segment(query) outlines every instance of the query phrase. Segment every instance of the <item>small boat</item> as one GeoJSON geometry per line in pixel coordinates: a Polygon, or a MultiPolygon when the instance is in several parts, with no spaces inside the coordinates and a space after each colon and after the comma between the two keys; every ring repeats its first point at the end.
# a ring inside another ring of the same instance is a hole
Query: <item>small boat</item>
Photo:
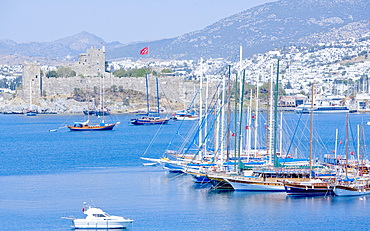
{"type": "Polygon", "coordinates": [[[95,115],[96,111],[97,110],[93,108],[91,109],[87,109],[82,112],[86,115],[95,115]]]}
{"type": "Polygon", "coordinates": [[[103,122],[94,124],[88,122],[90,121],[88,120],[84,122],[75,122],[73,123],[75,124],[66,126],[72,131],[94,131],[107,130],[111,130],[113,129],[115,125],[120,124],[118,123],[114,123],[108,124],[103,122]]]}
{"type": "Polygon", "coordinates": [[[110,109],[106,108],[107,107],[103,107],[101,108],[96,110],[95,113],[96,116],[104,116],[109,115],[111,114],[110,109]]]}
{"type": "Polygon", "coordinates": [[[303,104],[296,107],[295,112],[298,114],[308,114],[312,111],[313,114],[320,114],[339,113],[348,113],[352,112],[348,107],[344,106],[336,106],[332,105],[324,106],[316,106],[316,105],[311,109],[309,105],[307,104],[303,104]]]}
{"type": "Polygon", "coordinates": [[[79,219],[72,217],[61,217],[63,218],[72,220],[73,224],[72,225],[74,229],[126,229],[129,225],[133,223],[133,220],[129,219],[119,216],[112,216],[105,212],[101,209],[96,207],[92,207],[85,202],[82,209],[83,213],[87,215],[85,219],[79,219]]]}
{"type": "Polygon", "coordinates": [[[170,119],[168,118],[153,117],[149,116],[144,116],[140,118],[135,118],[130,120],[131,124],[136,125],[157,125],[166,124],[168,123],[170,119]]]}
{"type": "Polygon", "coordinates": [[[181,120],[186,121],[190,121],[199,120],[199,115],[196,114],[195,111],[190,112],[186,111],[179,111],[175,113],[172,116],[173,119],[176,120],[183,121],[181,120]]]}
{"type": "Polygon", "coordinates": [[[36,114],[36,111],[32,110],[28,110],[25,114],[27,115],[25,116],[36,116],[37,112],[36,114]]]}
{"type": "Polygon", "coordinates": [[[98,109],[91,109],[87,110],[87,109],[82,112],[86,115],[92,115],[101,116],[105,115],[103,116],[109,115],[111,114],[110,109],[109,109],[105,107],[106,108],[98,109]]]}

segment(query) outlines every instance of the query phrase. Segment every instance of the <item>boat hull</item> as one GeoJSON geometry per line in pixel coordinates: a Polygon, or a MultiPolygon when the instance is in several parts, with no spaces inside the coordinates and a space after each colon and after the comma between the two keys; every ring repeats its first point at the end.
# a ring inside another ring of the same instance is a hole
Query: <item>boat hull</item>
{"type": "Polygon", "coordinates": [[[26,115],[29,116],[36,116],[36,112],[27,112],[26,115]]]}
{"type": "Polygon", "coordinates": [[[165,164],[164,162],[163,168],[173,173],[184,173],[184,166],[174,163],[172,163],[166,162],[165,164]]]}
{"type": "Polygon", "coordinates": [[[257,181],[247,180],[241,180],[229,178],[224,179],[237,191],[273,191],[280,192],[285,191],[284,184],[280,182],[257,181]]]}
{"type": "Polygon", "coordinates": [[[364,188],[362,189],[353,187],[343,186],[336,186],[333,190],[336,196],[357,196],[366,195],[370,194],[370,190],[369,188],[365,189],[364,188]]]}
{"type": "Polygon", "coordinates": [[[211,179],[209,179],[207,175],[202,173],[190,172],[186,172],[186,173],[191,175],[194,179],[194,182],[200,184],[204,184],[211,183],[211,179]]]}
{"type": "Polygon", "coordinates": [[[167,124],[169,121],[169,119],[160,119],[154,120],[138,119],[132,119],[131,122],[131,124],[136,125],[158,125],[167,124]]]}
{"type": "Polygon", "coordinates": [[[328,185],[319,186],[311,185],[306,185],[284,183],[285,191],[288,195],[299,196],[331,196],[335,195],[333,191],[333,188],[328,185]]]}
{"type": "Polygon", "coordinates": [[[174,120],[183,121],[192,121],[199,120],[199,117],[197,116],[174,116],[174,120]]]}
{"type": "Polygon", "coordinates": [[[97,126],[91,125],[87,125],[79,127],[77,126],[70,126],[72,125],[66,126],[72,131],[93,131],[108,130],[112,130],[116,124],[107,124],[105,125],[95,125],[97,126]]]}
{"type": "Polygon", "coordinates": [[[212,183],[212,188],[218,190],[234,190],[233,186],[227,181],[222,177],[214,175],[209,175],[207,176],[210,180],[211,185],[212,183]]]}
{"type": "Polygon", "coordinates": [[[84,219],[75,219],[73,222],[73,227],[76,229],[124,229],[128,228],[133,221],[131,220],[88,220],[88,221],[84,219]]]}

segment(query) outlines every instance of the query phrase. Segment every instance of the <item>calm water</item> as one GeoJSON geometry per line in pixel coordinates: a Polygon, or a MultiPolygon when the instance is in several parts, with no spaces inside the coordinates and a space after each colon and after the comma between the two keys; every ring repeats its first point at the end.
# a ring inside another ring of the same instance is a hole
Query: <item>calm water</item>
{"type": "MultiPolygon", "coordinates": [[[[191,176],[168,174],[159,167],[143,167],[139,156],[160,157],[169,144],[177,145],[181,143],[181,139],[173,136],[178,128],[179,122],[174,122],[161,128],[160,126],[132,126],[128,124],[130,117],[125,115],[111,117],[122,123],[112,131],[92,132],[70,132],[64,127],[55,132],[50,131],[73,121],[82,120],[81,116],[39,115],[35,117],[28,117],[21,115],[0,115],[0,133],[1,137],[0,156],[0,218],[1,230],[70,230],[71,221],[60,218],[71,215],[80,218],[84,217],[81,208],[84,201],[95,204],[110,214],[124,216],[135,220],[131,230],[356,230],[368,230],[370,197],[341,198],[337,197],[290,197],[282,193],[215,192],[204,186],[194,185],[191,176]]],[[[316,155],[334,149],[335,129],[339,128],[342,139],[345,127],[345,115],[321,115],[316,117],[315,126],[322,139],[319,143],[323,143],[327,150],[317,148],[316,155]]],[[[365,124],[370,119],[370,115],[350,115],[352,133],[356,134],[356,124],[365,124]]],[[[297,114],[288,114],[284,116],[294,131],[297,114]]],[[[306,134],[297,128],[297,137],[303,146],[307,144],[306,134]]],[[[191,122],[184,125],[183,137],[191,126],[191,122]]],[[[367,135],[370,126],[364,126],[367,135]]],[[[304,116],[300,119],[306,122],[308,117],[304,116]]]]}

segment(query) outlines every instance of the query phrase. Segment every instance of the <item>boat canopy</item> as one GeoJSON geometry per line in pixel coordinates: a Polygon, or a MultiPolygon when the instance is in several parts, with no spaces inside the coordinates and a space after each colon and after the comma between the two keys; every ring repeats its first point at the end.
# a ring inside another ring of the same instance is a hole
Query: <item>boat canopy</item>
{"type": "Polygon", "coordinates": [[[89,120],[88,120],[84,122],[74,122],[74,124],[76,124],[87,125],[89,122],[89,120]]]}

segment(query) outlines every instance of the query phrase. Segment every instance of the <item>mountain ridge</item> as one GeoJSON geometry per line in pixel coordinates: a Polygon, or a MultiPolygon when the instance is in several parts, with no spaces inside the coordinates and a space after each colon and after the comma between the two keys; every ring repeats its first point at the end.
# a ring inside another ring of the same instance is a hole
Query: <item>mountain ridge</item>
{"type": "Polygon", "coordinates": [[[74,35],[46,43],[22,43],[18,44],[11,40],[0,39],[0,53],[8,55],[21,55],[35,57],[46,57],[58,59],[63,59],[68,56],[76,56],[91,46],[106,46],[106,56],[108,60],[130,57],[134,59],[144,58],[139,54],[139,50],[150,45],[150,53],[145,58],[164,59],[197,59],[201,56],[205,58],[222,58],[234,61],[238,53],[239,47],[243,45],[243,55],[248,56],[291,45],[310,45],[322,42],[328,42],[346,39],[352,37],[358,37],[362,34],[370,32],[370,26],[367,12],[370,8],[370,1],[364,0],[281,0],[260,5],[222,19],[200,30],[190,32],[176,37],[152,41],[143,41],[124,44],[117,42],[106,43],[102,38],[84,31],[74,35]]]}

